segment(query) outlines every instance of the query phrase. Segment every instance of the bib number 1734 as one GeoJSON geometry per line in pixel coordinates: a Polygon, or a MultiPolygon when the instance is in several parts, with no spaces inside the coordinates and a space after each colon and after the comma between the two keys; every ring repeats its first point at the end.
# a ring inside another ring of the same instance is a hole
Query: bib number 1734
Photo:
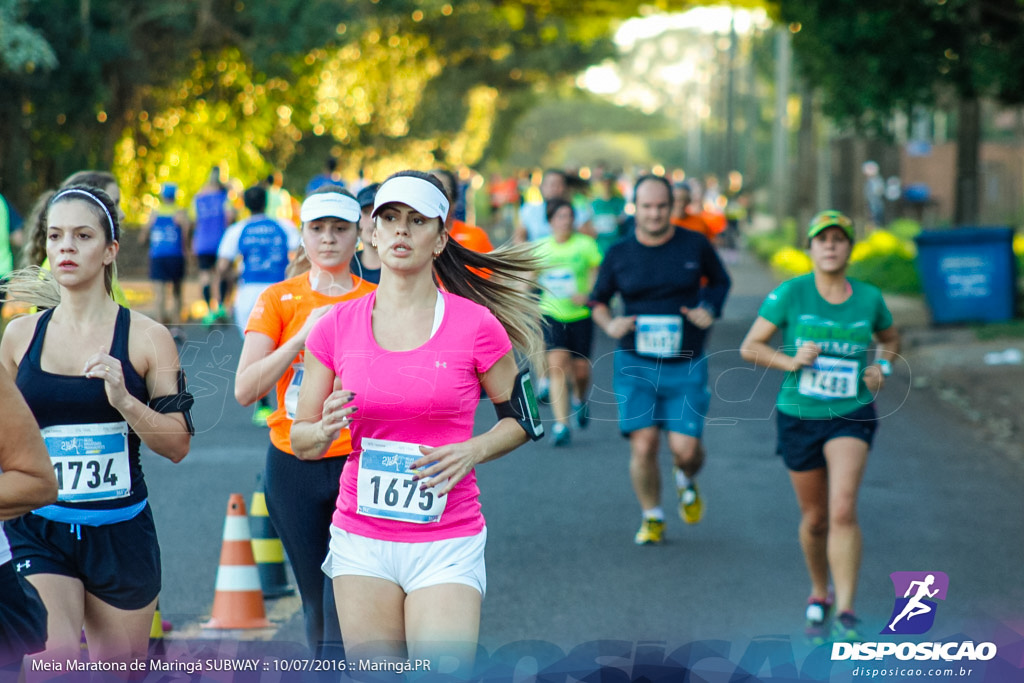
{"type": "Polygon", "coordinates": [[[128,449],[128,428],[125,422],[96,424],[56,425],[42,429],[43,439],[49,453],[58,484],[58,500],[69,502],[94,501],[122,498],[130,494],[131,480],[128,449]]]}

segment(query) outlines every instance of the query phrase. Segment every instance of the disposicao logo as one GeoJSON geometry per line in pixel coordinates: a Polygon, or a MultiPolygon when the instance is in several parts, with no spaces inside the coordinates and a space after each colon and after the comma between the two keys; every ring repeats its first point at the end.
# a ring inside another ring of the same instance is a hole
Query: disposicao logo
{"type": "Polygon", "coordinates": [[[880,633],[885,634],[916,635],[923,634],[932,628],[936,616],[937,604],[934,600],[945,600],[949,584],[949,578],[944,572],[936,571],[924,572],[894,572],[890,575],[894,588],[896,597],[893,610],[887,625],[880,633]]]}
{"type": "MultiPolygon", "coordinates": [[[[893,572],[890,576],[894,587],[895,597],[893,610],[886,626],[880,633],[884,635],[920,635],[930,630],[934,624],[937,608],[936,600],[945,600],[950,580],[945,573],[937,571],[919,572],[893,572]]],[[[880,660],[886,657],[895,657],[900,660],[987,661],[997,656],[997,646],[990,642],[953,641],[949,642],[882,642],[832,643],[831,660],[880,660]]]]}

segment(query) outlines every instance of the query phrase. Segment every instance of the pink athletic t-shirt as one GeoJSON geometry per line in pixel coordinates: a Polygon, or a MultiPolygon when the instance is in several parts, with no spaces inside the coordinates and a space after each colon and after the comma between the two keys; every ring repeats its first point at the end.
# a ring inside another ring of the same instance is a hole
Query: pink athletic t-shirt
{"type": "Polygon", "coordinates": [[[317,322],[307,339],[306,350],[336,373],[345,389],[355,392],[354,404],[359,407],[351,427],[353,449],[343,470],[333,524],[351,533],[380,540],[407,542],[433,541],[475,535],[485,528],[474,471],[466,475],[448,495],[444,510],[437,521],[420,523],[369,516],[358,511],[357,496],[358,471],[364,438],[437,446],[465,441],[472,437],[475,411],[480,399],[480,376],[513,348],[507,333],[495,316],[483,306],[444,291],[444,312],[441,324],[433,336],[419,348],[407,351],[389,351],[377,345],[372,330],[372,314],[376,298],[375,292],[356,300],[340,303],[317,322]]]}

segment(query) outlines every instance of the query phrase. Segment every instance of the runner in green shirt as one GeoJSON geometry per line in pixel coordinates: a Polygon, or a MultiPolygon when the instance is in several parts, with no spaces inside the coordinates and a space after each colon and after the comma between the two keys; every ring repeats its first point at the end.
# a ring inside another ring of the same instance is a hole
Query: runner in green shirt
{"type": "Polygon", "coordinates": [[[832,624],[830,638],[835,641],[859,640],[858,623],[853,607],[860,563],[862,542],[856,511],[859,488],[877,423],[873,399],[883,386],[899,349],[899,337],[879,289],[871,285],[845,277],[855,235],[851,220],[837,211],[824,211],[813,218],[808,231],[813,273],[784,282],[767,297],[741,347],[743,358],[758,365],[788,371],[777,399],[778,450],[787,466],[801,512],[799,536],[812,585],[806,611],[806,634],[813,643],[822,643],[828,634],[828,620],[833,604],[830,576],[834,586],[834,607],[838,615],[832,624]],[[784,335],[781,349],[768,343],[779,329],[784,335]],[[868,354],[873,341],[877,347],[876,361],[870,364],[868,354]]]}
{"type": "Polygon", "coordinates": [[[537,277],[542,289],[540,306],[545,318],[545,339],[550,387],[550,401],[556,422],[552,429],[554,446],[567,446],[571,440],[569,428],[570,400],[579,426],[585,428],[590,418],[585,396],[589,390],[593,331],[591,313],[586,303],[602,258],[595,239],[574,230],[574,211],[570,202],[555,198],[547,203],[547,217],[553,234],[537,242],[537,251],[546,264],[537,277]]]}

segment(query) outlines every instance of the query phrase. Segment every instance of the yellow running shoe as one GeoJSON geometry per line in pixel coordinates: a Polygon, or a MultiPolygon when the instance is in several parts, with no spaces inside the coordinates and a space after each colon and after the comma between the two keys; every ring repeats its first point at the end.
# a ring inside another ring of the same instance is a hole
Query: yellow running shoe
{"type": "Polygon", "coordinates": [[[649,518],[644,518],[640,528],[636,534],[634,540],[637,545],[650,545],[663,543],[664,538],[664,532],[665,524],[664,520],[649,518]]]}
{"type": "Polygon", "coordinates": [[[682,489],[678,489],[679,499],[679,513],[682,520],[688,524],[695,524],[701,521],[704,511],[704,503],[697,487],[696,483],[691,481],[690,485],[682,489]]]}

